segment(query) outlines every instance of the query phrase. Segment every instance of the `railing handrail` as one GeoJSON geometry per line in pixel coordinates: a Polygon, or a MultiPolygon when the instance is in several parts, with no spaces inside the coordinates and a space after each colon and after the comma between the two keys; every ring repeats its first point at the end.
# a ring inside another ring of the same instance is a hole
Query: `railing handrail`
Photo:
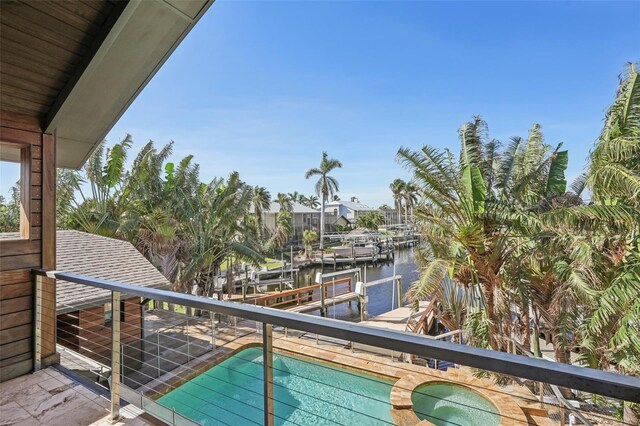
{"type": "Polygon", "coordinates": [[[214,312],[331,337],[348,341],[421,356],[449,361],[458,364],[504,374],[523,378],[633,402],[640,402],[640,378],[599,370],[560,363],[430,339],[414,334],[281,310],[226,301],[218,301],[204,297],[139,286],[57,271],[48,271],[38,269],[33,272],[38,275],[127,294],[214,312]]]}

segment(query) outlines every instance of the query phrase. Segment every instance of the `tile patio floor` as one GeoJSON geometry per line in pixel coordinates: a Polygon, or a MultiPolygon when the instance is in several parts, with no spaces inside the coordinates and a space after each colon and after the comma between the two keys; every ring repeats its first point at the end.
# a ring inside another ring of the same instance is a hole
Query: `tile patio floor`
{"type": "MultiPolygon", "coordinates": [[[[36,425],[59,426],[103,426],[112,425],[108,418],[110,403],[108,399],[95,393],[69,378],[53,368],[47,368],[38,372],[0,383],[0,426],[12,425],[19,426],[36,425]]],[[[147,419],[140,416],[140,411],[129,405],[121,409],[122,420],[115,424],[122,425],[143,426],[156,424],[147,419]]]]}

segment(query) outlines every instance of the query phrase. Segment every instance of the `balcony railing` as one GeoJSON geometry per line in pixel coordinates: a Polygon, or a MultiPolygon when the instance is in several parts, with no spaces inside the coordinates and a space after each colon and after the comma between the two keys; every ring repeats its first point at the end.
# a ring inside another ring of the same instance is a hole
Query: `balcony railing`
{"type": "Polygon", "coordinates": [[[36,313],[45,276],[111,292],[111,323],[105,324],[100,312],[87,306],[65,306],[66,316],[57,318],[59,343],[112,368],[109,382],[113,419],[118,417],[121,398],[170,424],[324,424],[410,424],[424,419],[434,422],[455,420],[438,418],[438,406],[453,404],[462,409],[458,415],[485,416],[502,424],[544,424],[541,418],[562,421],[576,413],[586,421],[597,420],[601,414],[578,407],[568,410],[565,397],[595,395],[605,401],[616,400],[640,402],[640,378],[508,353],[476,348],[419,335],[246,304],[219,301],[208,298],[109,281],[58,271],[36,271],[36,313]],[[142,313],[141,300],[174,306],[174,310],[142,313]],[[551,385],[565,394],[562,398],[555,398],[544,390],[551,385]]]}

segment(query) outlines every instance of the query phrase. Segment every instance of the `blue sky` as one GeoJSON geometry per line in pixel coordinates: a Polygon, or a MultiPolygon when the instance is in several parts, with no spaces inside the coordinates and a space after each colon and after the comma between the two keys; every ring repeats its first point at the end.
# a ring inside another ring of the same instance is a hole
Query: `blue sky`
{"type": "Polygon", "coordinates": [[[541,124],[550,145],[563,141],[570,154],[569,178],[578,175],[600,130],[605,109],[613,99],[618,76],[627,61],[640,61],[640,2],[381,2],[241,1],[217,0],[107,136],[111,144],[130,132],[135,140],[134,152],[151,138],[159,145],[175,140],[174,159],[193,153],[201,168],[201,177],[206,181],[236,169],[247,183],[264,185],[272,192],[313,192],[313,182],[304,180],[304,171],[318,164],[323,150],[343,162],[343,169],[336,172],[342,200],[354,195],[368,205],[392,204],[389,183],[395,178],[409,176],[395,161],[395,153],[401,145],[418,148],[426,144],[458,150],[457,131],[460,124],[479,113],[488,123],[491,136],[506,142],[510,136],[525,135],[534,121],[541,124]]]}

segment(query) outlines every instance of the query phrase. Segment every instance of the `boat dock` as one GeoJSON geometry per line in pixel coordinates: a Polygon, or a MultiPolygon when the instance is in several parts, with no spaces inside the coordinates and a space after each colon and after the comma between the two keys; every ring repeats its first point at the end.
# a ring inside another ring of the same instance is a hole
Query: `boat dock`
{"type": "Polygon", "coordinates": [[[328,307],[347,302],[358,301],[360,296],[356,291],[356,282],[359,278],[360,274],[360,268],[347,270],[326,274],[320,274],[317,278],[319,282],[313,285],[288,290],[271,292],[267,294],[254,298],[246,302],[261,306],[278,308],[295,312],[311,312],[319,309],[323,314],[326,314],[328,307]]]}
{"type": "MultiPolygon", "coordinates": [[[[331,306],[346,302],[357,301],[359,296],[356,292],[349,292],[333,297],[327,297],[324,302],[324,305],[331,306]]],[[[304,313],[322,309],[322,300],[316,300],[308,303],[291,307],[285,309],[289,311],[294,312],[304,313]]]]}
{"type": "Polygon", "coordinates": [[[338,254],[334,252],[326,253],[321,256],[317,256],[313,258],[312,263],[319,265],[326,265],[333,266],[335,270],[338,265],[342,266],[347,265],[354,265],[358,263],[376,263],[381,261],[386,262],[393,260],[393,252],[387,251],[384,253],[378,253],[373,251],[368,255],[355,255],[350,257],[338,255],[338,254]]]}
{"type": "Polygon", "coordinates": [[[329,234],[324,237],[332,241],[334,245],[329,244],[325,251],[320,253],[315,253],[312,259],[313,264],[322,265],[332,265],[335,271],[338,265],[355,265],[359,263],[372,263],[393,261],[395,248],[414,246],[419,243],[419,236],[412,231],[403,231],[402,233],[396,234],[387,234],[375,232],[367,232],[339,234],[329,234]]]}

